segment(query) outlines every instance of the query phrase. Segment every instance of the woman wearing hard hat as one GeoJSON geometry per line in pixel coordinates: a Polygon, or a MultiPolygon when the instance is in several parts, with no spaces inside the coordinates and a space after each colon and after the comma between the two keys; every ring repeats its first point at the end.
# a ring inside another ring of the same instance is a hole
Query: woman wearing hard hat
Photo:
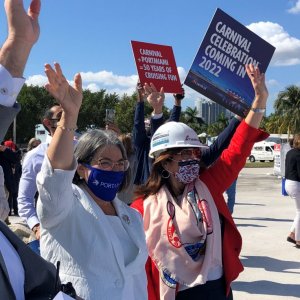
{"type": "Polygon", "coordinates": [[[268,93],[265,83],[264,75],[255,66],[247,65],[246,70],[255,92],[255,98],[247,116],[237,129],[228,148],[222,154],[213,166],[199,173],[199,165],[201,161],[201,144],[196,133],[188,126],[182,123],[170,122],[163,125],[156,131],[152,138],[149,156],[155,159],[150,176],[146,184],[138,188],[137,193],[138,199],[131,205],[143,214],[145,233],[149,256],[146,266],[148,281],[148,296],[150,300],[206,299],[223,300],[233,299],[230,285],[243,269],[239,256],[242,240],[224,200],[223,193],[237,177],[244,165],[254,143],[265,139],[268,135],[258,129],[265,110],[268,93]]]}

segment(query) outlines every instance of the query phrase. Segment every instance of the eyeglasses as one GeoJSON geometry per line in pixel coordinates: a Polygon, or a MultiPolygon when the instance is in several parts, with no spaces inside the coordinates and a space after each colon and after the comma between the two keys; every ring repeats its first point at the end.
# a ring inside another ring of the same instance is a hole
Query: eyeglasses
{"type": "Polygon", "coordinates": [[[186,160],[192,158],[196,158],[200,159],[201,155],[201,152],[199,148],[193,148],[191,149],[182,149],[182,150],[178,152],[172,151],[173,152],[172,155],[176,155],[181,156],[181,159],[186,160]]]}
{"type": "Polygon", "coordinates": [[[57,124],[60,120],[60,118],[52,118],[50,119],[49,120],[54,123],[52,124],[55,126],[57,126],[57,124]]]}
{"type": "Polygon", "coordinates": [[[130,164],[128,160],[120,160],[116,162],[114,162],[108,159],[101,159],[99,160],[98,161],[98,165],[101,169],[106,170],[107,170],[126,171],[129,167],[130,164]]]}

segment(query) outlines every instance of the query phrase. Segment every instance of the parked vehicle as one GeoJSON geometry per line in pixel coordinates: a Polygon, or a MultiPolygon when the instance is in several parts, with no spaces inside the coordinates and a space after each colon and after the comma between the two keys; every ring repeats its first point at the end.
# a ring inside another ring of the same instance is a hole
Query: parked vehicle
{"type": "Polygon", "coordinates": [[[274,160],[274,142],[268,142],[265,141],[261,142],[255,143],[251,151],[251,153],[249,157],[249,161],[252,162],[258,161],[263,162],[268,161],[273,162],[274,160]]]}
{"type": "Polygon", "coordinates": [[[42,143],[45,142],[46,142],[46,140],[48,133],[43,125],[44,124],[36,124],[35,127],[35,137],[36,139],[40,139],[42,143]]]}

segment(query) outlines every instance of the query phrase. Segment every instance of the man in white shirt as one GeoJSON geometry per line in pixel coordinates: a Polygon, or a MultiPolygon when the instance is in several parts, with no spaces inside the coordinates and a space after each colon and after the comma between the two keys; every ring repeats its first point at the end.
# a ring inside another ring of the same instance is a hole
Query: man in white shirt
{"type": "Polygon", "coordinates": [[[46,142],[41,144],[34,149],[28,152],[25,157],[22,166],[22,174],[19,185],[18,196],[18,212],[21,217],[25,219],[28,225],[33,231],[38,241],[40,237],[40,227],[39,220],[37,216],[35,204],[35,195],[37,191],[36,180],[37,175],[41,168],[45,153],[53,135],[56,129],[57,123],[60,119],[62,113],[62,109],[59,105],[55,105],[46,111],[42,121],[45,128],[49,134],[47,138],[46,142]]]}
{"type": "Polygon", "coordinates": [[[2,140],[9,126],[20,109],[20,107],[16,102],[16,98],[25,81],[22,77],[26,63],[32,47],[39,37],[39,31],[38,18],[40,7],[40,1],[33,1],[27,15],[23,7],[23,1],[5,1],[5,8],[7,12],[9,25],[8,37],[1,48],[0,57],[0,118],[1,122],[0,131],[0,139],[2,140]],[[12,9],[16,11],[8,11],[12,9]]]}
{"type": "MultiPolygon", "coordinates": [[[[39,35],[39,29],[38,18],[40,10],[40,0],[31,0],[30,6],[27,14],[24,9],[23,4],[23,0],[5,0],[5,7],[8,23],[8,36],[0,51],[0,137],[2,140],[7,130],[20,108],[16,102],[16,98],[25,80],[22,76],[29,55],[32,47],[38,39],[39,35]]],[[[11,231],[5,224],[0,221],[0,298],[8,300],[39,299],[48,299],[54,295],[54,287],[56,275],[55,267],[38,256],[11,231]]],[[[2,210],[0,214],[3,219],[7,216],[2,210]]],[[[5,211],[5,207],[1,207],[5,211]]]]}

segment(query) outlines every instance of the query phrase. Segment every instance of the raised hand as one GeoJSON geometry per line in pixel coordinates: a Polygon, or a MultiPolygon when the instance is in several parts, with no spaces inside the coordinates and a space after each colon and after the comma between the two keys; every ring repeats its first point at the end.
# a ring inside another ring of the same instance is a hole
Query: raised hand
{"type": "Polygon", "coordinates": [[[253,88],[254,89],[256,98],[260,98],[264,100],[266,100],[268,96],[268,91],[265,82],[265,76],[262,72],[261,74],[259,68],[254,66],[251,64],[246,66],[245,65],[247,74],[251,81],[253,88]]]}
{"type": "Polygon", "coordinates": [[[252,103],[251,108],[244,121],[249,125],[254,128],[259,128],[262,119],[266,108],[266,104],[268,96],[268,91],[266,87],[264,74],[261,74],[259,68],[252,65],[247,65],[245,66],[247,74],[251,81],[253,88],[255,92],[255,97],[252,103]]]}
{"type": "Polygon", "coordinates": [[[5,9],[7,17],[8,25],[8,40],[21,42],[25,47],[27,46],[31,47],[38,39],[40,33],[40,29],[38,21],[40,10],[41,4],[40,0],[32,0],[29,8],[27,14],[24,8],[23,0],[5,0],[5,9]]]}
{"type": "Polygon", "coordinates": [[[82,90],[82,82],[80,74],[78,72],[74,77],[74,87],[71,86],[66,79],[63,74],[60,66],[58,63],[54,63],[54,70],[49,63],[45,65],[45,72],[47,76],[49,82],[45,86],[48,92],[58,101],[62,108],[65,114],[68,114],[73,116],[77,116],[82,103],[82,97],[83,99],[82,90]]]}
{"type": "Polygon", "coordinates": [[[147,99],[146,90],[145,92],[144,88],[140,82],[139,80],[136,87],[136,88],[138,95],[138,100],[139,102],[144,101],[147,99]]]}
{"type": "Polygon", "coordinates": [[[175,100],[180,101],[184,99],[185,95],[185,91],[183,87],[181,89],[181,93],[175,94],[173,94],[173,95],[175,99],[175,100]]]}
{"type": "Polygon", "coordinates": [[[144,89],[146,92],[148,104],[149,103],[153,109],[155,114],[159,114],[162,113],[162,108],[164,103],[165,97],[164,90],[162,86],[160,90],[161,91],[157,91],[156,86],[155,88],[154,84],[150,83],[150,86],[147,82],[146,84],[145,82],[144,89]]]}

